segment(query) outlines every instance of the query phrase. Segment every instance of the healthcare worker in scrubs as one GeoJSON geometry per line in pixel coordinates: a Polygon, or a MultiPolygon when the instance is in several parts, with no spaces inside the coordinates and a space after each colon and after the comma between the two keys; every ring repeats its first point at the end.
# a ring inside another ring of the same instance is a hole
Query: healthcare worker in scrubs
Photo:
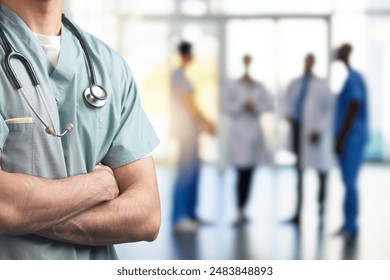
{"type": "Polygon", "coordinates": [[[305,56],[304,65],[304,71],[303,76],[292,81],[287,88],[286,97],[286,116],[292,126],[293,149],[297,157],[297,201],[295,213],[290,221],[299,225],[303,196],[303,173],[305,169],[312,168],[317,171],[319,182],[319,192],[318,197],[320,218],[322,218],[324,211],[325,191],[328,171],[332,162],[332,137],[333,99],[326,81],[317,77],[313,72],[315,62],[315,58],[313,54],[309,54],[305,56]]]}
{"type": "Polygon", "coordinates": [[[272,100],[263,84],[253,79],[248,72],[253,58],[249,55],[243,56],[243,63],[245,68],[245,72],[243,76],[232,84],[226,91],[223,97],[223,108],[230,118],[228,140],[229,161],[237,170],[238,174],[237,185],[237,201],[239,212],[235,225],[241,225],[248,221],[245,215],[245,207],[247,203],[254,171],[257,165],[270,163],[270,157],[260,125],[260,117],[262,113],[273,110],[273,105],[272,100]]]}
{"type": "Polygon", "coordinates": [[[134,79],[130,70],[122,58],[106,45],[78,27],[95,69],[96,80],[108,93],[104,107],[94,108],[85,100],[83,92],[90,84],[91,77],[86,60],[86,54],[75,34],[61,19],[62,0],[0,0],[0,26],[6,36],[0,40],[0,59],[2,66],[0,73],[0,144],[1,152],[0,189],[0,259],[117,259],[113,244],[154,239],[158,233],[160,222],[160,207],[153,159],[149,155],[159,142],[142,108],[134,79]],[[41,96],[34,87],[24,65],[13,57],[10,62],[26,94],[27,100],[16,89],[5,68],[6,40],[29,60],[40,82],[41,96]],[[60,129],[67,126],[69,131],[62,138],[51,135],[54,130],[46,129],[37,114],[45,121],[60,129]]]}
{"type": "Polygon", "coordinates": [[[357,216],[358,218],[358,191],[357,182],[360,168],[364,160],[364,150],[368,135],[367,90],[362,74],[351,68],[350,61],[350,56],[352,52],[352,46],[349,44],[343,44],[337,51],[336,58],[344,64],[348,70],[348,75],[344,85],[338,97],[335,120],[335,151],[338,157],[345,189],[344,212],[344,223],[339,233],[343,235],[353,237],[358,233],[357,216]]]}
{"type": "Polygon", "coordinates": [[[200,172],[200,160],[198,154],[198,137],[201,131],[205,131],[211,134],[215,134],[215,130],[214,126],[204,115],[195,103],[195,91],[193,86],[187,76],[186,71],[193,59],[192,50],[192,46],[189,42],[183,41],[178,45],[178,52],[180,60],[180,66],[173,71],[171,79],[172,90],[171,101],[172,108],[171,113],[171,127],[173,135],[179,143],[179,157],[177,165],[177,176],[174,184],[173,203],[172,221],[174,230],[178,232],[194,231],[202,222],[198,217],[196,213],[198,190],[198,184],[200,172]]]}

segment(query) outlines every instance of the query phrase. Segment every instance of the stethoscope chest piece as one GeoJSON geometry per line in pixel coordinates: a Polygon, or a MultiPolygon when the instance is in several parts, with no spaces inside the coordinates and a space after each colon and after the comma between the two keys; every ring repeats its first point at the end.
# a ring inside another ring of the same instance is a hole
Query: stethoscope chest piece
{"type": "Polygon", "coordinates": [[[107,98],[107,94],[106,90],[102,87],[98,85],[93,85],[89,87],[84,91],[84,96],[87,103],[92,106],[98,108],[103,107],[106,103],[107,98]]]}

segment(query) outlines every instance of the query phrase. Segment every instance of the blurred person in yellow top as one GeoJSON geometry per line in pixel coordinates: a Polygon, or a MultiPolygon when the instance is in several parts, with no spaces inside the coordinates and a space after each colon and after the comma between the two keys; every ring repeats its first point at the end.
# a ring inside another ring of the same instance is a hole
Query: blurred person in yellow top
{"type": "Polygon", "coordinates": [[[180,66],[172,72],[171,83],[172,90],[171,99],[172,103],[171,122],[173,136],[179,141],[179,156],[177,170],[177,176],[174,185],[173,205],[172,220],[175,231],[194,231],[201,222],[196,213],[199,175],[200,169],[200,162],[198,154],[198,136],[201,131],[205,131],[212,135],[216,133],[215,126],[204,115],[195,103],[195,93],[194,88],[187,76],[185,71],[193,60],[192,49],[192,45],[188,42],[183,41],[178,46],[178,51],[180,58],[180,66]]]}

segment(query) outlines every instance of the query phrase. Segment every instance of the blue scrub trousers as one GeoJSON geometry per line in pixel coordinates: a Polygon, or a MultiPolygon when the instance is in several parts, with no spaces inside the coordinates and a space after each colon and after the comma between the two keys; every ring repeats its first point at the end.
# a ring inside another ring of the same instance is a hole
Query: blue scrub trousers
{"type": "Polygon", "coordinates": [[[358,229],[357,225],[358,207],[358,195],[357,182],[360,168],[363,162],[364,158],[364,147],[365,143],[362,141],[357,141],[353,140],[351,141],[346,141],[345,146],[343,153],[339,159],[341,169],[342,177],[346,190],[344,204],[344,223],[343,230],[353,234],[357,233],[358,229]]]}
{"type": "Polygon", "coordinates": [[[172,217],[173,225],[185,219],[197,219],[195,211],[196,210],[198,193],[198,186],[200,170],[200,163],[198,155],[197,133],[193,132],[179,138],[180,146],[180,154],[178,164],[176,182],[175,180],[173,199],[173,208],[172,217]]]}

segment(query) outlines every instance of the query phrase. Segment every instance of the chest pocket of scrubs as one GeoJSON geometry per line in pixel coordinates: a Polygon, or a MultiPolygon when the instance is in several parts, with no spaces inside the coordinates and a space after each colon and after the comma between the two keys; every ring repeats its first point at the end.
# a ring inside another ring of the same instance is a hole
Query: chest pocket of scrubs
{"type": "Polygon", "coordinates": [[[33,158],[34,150],[33,152],[34,130],[34,123],[32,118],[19,118],[17,119],[11,119],[5,121],[9,129],[9,133],[2,152],[2,169],[7,172],[18,173],[32,174],[33,170],[33,165],[34,163],[33,158]]]}

